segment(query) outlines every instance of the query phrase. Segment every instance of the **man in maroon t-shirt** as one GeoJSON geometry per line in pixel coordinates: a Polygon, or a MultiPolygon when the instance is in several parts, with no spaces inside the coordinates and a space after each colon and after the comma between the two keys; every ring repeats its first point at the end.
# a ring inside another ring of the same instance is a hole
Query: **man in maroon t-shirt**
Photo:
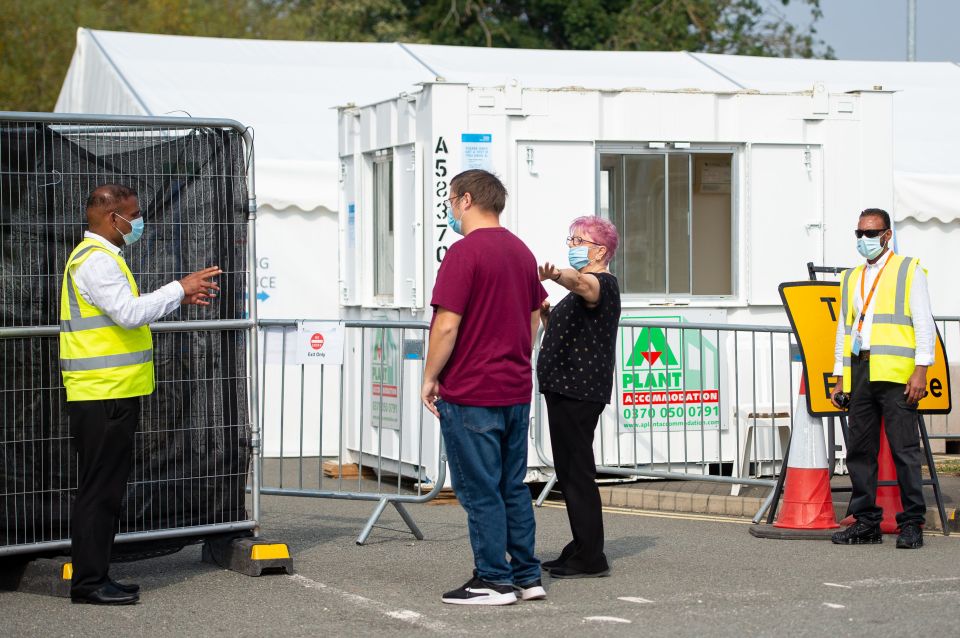
{"type": "Polygon", "coordinates": [[[539,279],[536,260],[526,245],[498,222],[505,205],[506,189],[495,176],[483,170],[469,170],[451,179],[447,222],[453,231],[465,236],[449,248],[439,269],[431,303],[434,311],[421,395],[424,405],[440,419],[454,489],[467,514],[475,567],[473,578],[460,588],[443,594],[442,602],[456,604],[501,605],[515,603],[518,594],[526,600],[546,597],[540,579],[540,563],[534,552],[535,523],[529,491],[523,482],[527,467],[527,438],[532,387],[531,352],[538,325],[540,303],[548,296],[539,279]]]}

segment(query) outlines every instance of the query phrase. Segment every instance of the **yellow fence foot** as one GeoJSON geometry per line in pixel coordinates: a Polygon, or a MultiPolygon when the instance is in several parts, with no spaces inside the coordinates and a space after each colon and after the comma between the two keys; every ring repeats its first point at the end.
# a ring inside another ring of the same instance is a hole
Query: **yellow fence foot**
{"type": "Polygon", "coordinates": [[[282,543],[275,543],[259,538],[225,538],[221,539],[209,539],[204,542],[201,558],[206,562],[250,576],[260,576],[267,573],[280,573],[293,574],[293,565],[287,545],[282,543]]]}

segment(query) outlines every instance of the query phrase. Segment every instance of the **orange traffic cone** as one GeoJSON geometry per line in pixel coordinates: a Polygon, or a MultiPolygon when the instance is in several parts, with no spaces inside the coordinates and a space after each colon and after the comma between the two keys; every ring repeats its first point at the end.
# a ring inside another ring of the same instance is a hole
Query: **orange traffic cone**
{"type": "MultiPolygon", "coordinates": [[[[876,505],[883,509],[883,518],[881,524],[881,532],[885,534],[896,534],[899,527],[895,516],[903,511],[899,487],[894,485],[892,486],[878,486],[876,494],[876,505]]],[[[881,421],[881,427],[878,457],[878,481],[897,481],[896,469],[892,457],[892,453],[887,438],[883,421],[881,421]]],[[[853,516],[848,516],[841,523],[845,525],[853,524],[855,520],[853,516]]]]}
{"type": "Polygon", "coordinates": [[[805,385],[802,376],[794,416],[789,455],[786,471],[783,505],[773,527],[793,529],[830,529],[839,527],[835,520],[830,483],[830,472],[827,461],[822,420],[810,416],[807,410],[805,385]]]}

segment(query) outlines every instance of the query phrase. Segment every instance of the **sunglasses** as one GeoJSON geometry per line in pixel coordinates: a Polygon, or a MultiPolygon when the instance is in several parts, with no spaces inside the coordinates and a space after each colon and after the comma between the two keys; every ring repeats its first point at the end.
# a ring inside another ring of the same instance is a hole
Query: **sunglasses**
{"type": "Polygon", "coordinates": [[[876,229],[862,230],[858,229],[854,231],[857,238],[867,237],[868,238],[875,238],[889,230],[887,227],[883,229],[876,229]]]}

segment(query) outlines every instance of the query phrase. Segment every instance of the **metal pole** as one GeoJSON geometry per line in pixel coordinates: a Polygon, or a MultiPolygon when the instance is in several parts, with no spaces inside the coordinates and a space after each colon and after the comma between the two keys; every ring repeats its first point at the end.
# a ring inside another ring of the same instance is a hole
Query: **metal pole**
{"type": "Polygon", "coordinates": [[[908,0],[907,33],[907,61],[916,61],[916,27],[917,5],[916,0],[908,0]]]}
{"type": "Polygon", "coordinates": [[[918,419],[917,424],[923,445],[929,472],[931,477],[929,483],[932,485],[944,536],[949,535],[949,523],[945,510],[944,503],[939,480],[923,416],[919,412],[917,416],[918,419]]]}
{"type": "Polygon", "coordinates": [[[252,465],[251,486],[251,502],[252,516],[255,526],[253,531],[255,536],[260,536],[260,519],[261,469],[262,443],[259,417],[258,374],[258,344],[257,309],[256,242],[256,218],[257,206],[255,188],[253,135],[250,130],[244,127],[242,133],[248,152],[247,172],[248,176],[248,217],[247,270],[250,280],[248,284],[248,319],[252,322],[249,329],[248,366],[248,399],[251,429],[251,461],[252,465]]]}

